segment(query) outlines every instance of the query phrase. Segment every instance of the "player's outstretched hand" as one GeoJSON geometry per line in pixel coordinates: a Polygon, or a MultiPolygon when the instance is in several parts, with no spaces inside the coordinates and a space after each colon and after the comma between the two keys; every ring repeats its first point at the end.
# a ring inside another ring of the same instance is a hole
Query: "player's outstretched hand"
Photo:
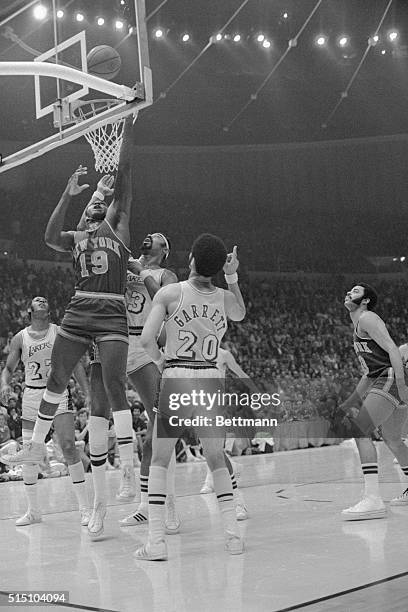
{"type": "Polygon", "coordinates": [[[143,267],[142,263],[137,259],[130,257],[128,261],[128,270],[132,272],[134,274],[138,276],[143,268],[143,267]]]}
{"type": "Polygon", "coordinates": [[[89,188],[89,184],[78,185],[78,182],[80,177],[87,174],[87,168],[80,165],[73,175],[69,178],[67,186],[68,193],[71,197],[79,194],[86,189],[89,188]]]}
{"type": "Polygon", "coordinates": [[[102,177],[99,181],[97,185],[97,191],[101,192],[106,198],[106,196],[110,196],[113,194],[114,190],[114,176],[112,175],[107,174],[102,177]]]}
{"type": "Polygon", "coordinates": [[[223,270],[225,274],[229,275],[234,274],[237,270],[239,266],[239,261],[237,257],[237,246],[233,246],[233,252],[228,254],[226,263],[224,265],[223,270]]]}

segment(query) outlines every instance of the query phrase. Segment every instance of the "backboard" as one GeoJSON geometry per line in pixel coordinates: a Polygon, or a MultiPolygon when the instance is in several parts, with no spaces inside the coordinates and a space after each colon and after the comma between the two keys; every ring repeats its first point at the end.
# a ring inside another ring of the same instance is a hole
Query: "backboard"
{"type": "MultiPolygon", "coordinates": [[[[145,0],[127,0],[123,2],[78,3],[74,0],[65,4],[66,9],[59,8],[58,0],[48,0],[49,16],[42,22],[36,23],[33,17],[33,3],[27,4],[27,11],[20,10],[16,16],[7,19],[8,37],[14,43],[4,50],[0,44],[0,63],[0,80],[3,104],[11,109],[11,118],[0,127],[0,138],[3,142],[9,140],[29,140],[32,144],[8,155],[8,151],[1,151],[3,158],[0,168],[0,173],[27,162],[86,134],[99,127],[104,126],[152,104],[152,77],[150,68],[148,42],[146,27],[145,0]],[[114,80],[110,81],[88,74],[86,57],[90,50],[97,45],[107,45],[116,48],[122,58],[122,69],[114,80]],[[112,99],[114,103],[95,105],[96,111],[78,119],[75,109],[84,102],[91,99],[112,99]],[[110,8],[122,5],[132,8],[123,18],[110,8]],[[87,6],[87,11],[80,12],[76,6],[87,6]]],[[[12,141],[11,151],[16,148],[12,141]]]]}

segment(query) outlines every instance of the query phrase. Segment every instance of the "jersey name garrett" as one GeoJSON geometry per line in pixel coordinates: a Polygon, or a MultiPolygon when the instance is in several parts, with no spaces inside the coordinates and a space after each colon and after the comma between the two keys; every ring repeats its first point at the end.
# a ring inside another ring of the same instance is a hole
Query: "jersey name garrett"
{"type": "Polygon", "coordinates": [[[225,316],[221,313],[219,309],[207,304],[200,304],[198,305],[193,304],[186,306],[174,316],[174,321],[181,329],[188,323],[195,319],[207,319],[214,323],[217,333],[227,328],[227,324],[225,316]]]}

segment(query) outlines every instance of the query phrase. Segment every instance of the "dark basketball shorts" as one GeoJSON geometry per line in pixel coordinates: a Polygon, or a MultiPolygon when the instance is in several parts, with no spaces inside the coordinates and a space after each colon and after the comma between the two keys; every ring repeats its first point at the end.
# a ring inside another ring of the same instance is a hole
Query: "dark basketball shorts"
{"type": "Polygon", "coordinates": [[[402,407],[406,405],[400,399],[395,379],[395,376],[393,368],[389,368],[384,371],[382,375],[373,380],[373,384],[367,392],[366,397],[371,394],[375,394],[380,395],[386,399],[397,408],[402,407]]]}
{"type": "Polygon", "coordinates": [[[127,318],[124,297],[119,295],[90,293],[77,291],[67,308],[58,333],[65,338],[88,345],[93,341],[97,343],[110,340],[119,340],[128,344],[128,331],[127,318]]]}

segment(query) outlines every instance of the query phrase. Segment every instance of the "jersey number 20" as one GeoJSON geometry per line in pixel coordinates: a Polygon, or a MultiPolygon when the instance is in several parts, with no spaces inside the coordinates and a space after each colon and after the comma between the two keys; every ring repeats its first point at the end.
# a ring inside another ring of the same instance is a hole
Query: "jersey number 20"
{"type": "MultiPolygon", "coordinates": [[[[183,341],[183,345],[177,350],[176,355],[181,359],[187,359],[194,360],[196,357],[196,350],[198,341],[198,337],[193,332],[186,330],[179,330],[179,340],[183,341]]],[[[218,355],[219,341],[217,337],[213,334],[209,334],[203,338],[201,348],[201,352],[204,359],[208,361],[215,361],[218,355]]]]}

